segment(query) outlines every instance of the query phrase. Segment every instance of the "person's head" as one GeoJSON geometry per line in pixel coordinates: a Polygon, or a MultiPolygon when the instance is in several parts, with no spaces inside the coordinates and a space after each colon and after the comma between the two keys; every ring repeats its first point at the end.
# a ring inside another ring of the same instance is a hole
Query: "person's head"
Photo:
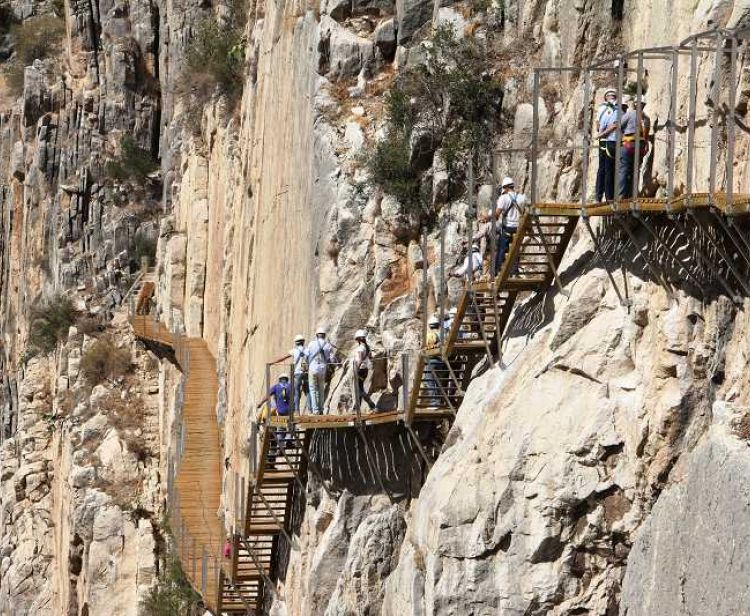
{"type": "Polygon", "coordinates": [[[288,375],[284,374],[283,374],[278,377],[278,382],[283,385],[284,385],[288,384],[289,380],[289,379],[288,375]]]}
{"type": "Polygon", "coordinates": [[[438,318],[434,316],[429,319],[428,324],[428,325],[430,329],[435,329],[439,328],[440,324],[440,322],[438,318]]]}
{"type": "Polygon", "coordinates": [[[299,334],[295,336],[294,341],[295,345],[297,346],[304,345],[305,339],[303,335],[299,334]]]}
{"type": "Polygon", "coordinates": [[[509,177],[505,177],[503,180],[501,185],[501,189],[503,193],[513,191],[514,189],[514,181],[513,179],[509,177]]]}
{"type": "MultiPolygon", "coordinates": [[[[631,106],[635,109],[637,110],[638,108],[639,100],[638,102],[637,96],[633,96],[630,101],[631,106]]],[[[646,100],[645,96],[641,96],[640,105],[641,110],[645,109],[646,104],[646,100]]]]}
{"type": "Polygon", "coordinates": [[[355,341],[360,342],[366,342],[366,340],[367,334],[365,330],[361,329],[357,330],[354,337],[355,341]]]}
{"type": "Polygon", "coordinates": [[[479,253],[480,251],[480,249],[478,245],[477,244],[473,244],[471,249],[473,253],[479,253]]]}
{"type": "Polygon", "coordinates": [[[325,339],[327,334],[326,330],[322,327],[318,327],[316,331],[316,337],[319,339],[325,339]]]}
{"type": "Polygon", "coordinates": [[[481,211],[478,216],[479,218],[480,223],[484,223],[488,222],[489,218],[489,214],[483,211],[481,211]]]}
{"type": "Polygon", "coordinates": [[[617,91],[613,88],[608,88],[604,94],[604,102],[610,105],[614,105],[617,99],[617,91]]]}
{"type": "Polygon", "coordinates": [[[448,316],[449,318],[453,318],[456,316],[457,312],[457,307],[453,306],[448,312],[448,316]]]}

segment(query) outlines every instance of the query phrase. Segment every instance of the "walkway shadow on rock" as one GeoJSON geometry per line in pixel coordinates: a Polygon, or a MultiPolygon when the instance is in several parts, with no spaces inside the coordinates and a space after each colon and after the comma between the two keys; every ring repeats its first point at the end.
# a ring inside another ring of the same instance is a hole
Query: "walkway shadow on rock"
{"type": "MultiPolygon", "coordinates": [[[[604,218],[596,234],[601,250],[601,257],[592,249],[583,254],[560,274],[560,283],[566,288],[592,270],[608,268],[623,296],[630,293],[630,286],[625,284],[623,274],[627,273],[642,280],[680,291],[702,302],[709,303],[721,295],[738,297],[750,295],[750,244],[747,240],[750,223],[738,217],[731,226],[725,220],[723,226],[716,216],[706,211],[697,211],[694,217],[683,213],[671,219],[663,214],[643,214],[642,222],[632,216],[621,216],[618,223],[614,216],[604,218]]],[[[551,322],[554,317],[554,301],[559,292],[554,280],[545,291],[534,293],[519,303],[504,334],[504,338],[523,336],[531,337],[551,322]]]]}

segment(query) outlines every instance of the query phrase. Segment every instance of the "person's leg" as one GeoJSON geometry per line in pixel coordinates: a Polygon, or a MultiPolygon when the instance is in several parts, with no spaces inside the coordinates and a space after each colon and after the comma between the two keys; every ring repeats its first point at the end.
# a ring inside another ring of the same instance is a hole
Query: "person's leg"
{"type": "Polygon", "coordinates": [[[605,150],[606,146],[606,142],[599,140],[598,142],[598,166],[596,180],[596,201],[601,202],[604,196],[605,190],[605,176],[606,154],[605,150]]]}
{"type": "Polygon", "coordinates": [[[302,390],[305,395],[306,399],[305,404],[305,412],[310,414],[311,408],[310,392],[309,383],[309,378],[308,374],[302,374],[302,390]]]}
{"type": "Polygon", "coordinates": [[[616,152],[615,142],[606,141],[605,166],[605,195],[607,200],[610,201],[614,199],[615,189],[615,150],[616,152]]]}
{"type": "Polygon", "coordinates": [[[503,230],[500,235],[498,249],[496,254],[495,271],[495,275],[499,275],[500,271],[501,271],[505,255],[508,249],[509,243],[509,239],[507,231],[503,230]]]}
{"type": "Polygon", "coordinates": [[[319,389],[319,381],[318,376],[314,373],[309,373],[309,379],[310,395],[312,410],[314,414],[321,414],[322,410],[322,406],[320,397],[321,393],[319,389]]]}
{"type": "Polygon", "coordinates": [[[361,409],[361,403],[363,399],[369,406],[370,410],[374,410],[375,406],[369,395],[365,389],[365,382],[368,375],[368,369],[358,371],[357,377],[357,382],[360,407],[361,409]]]}
{"type": "Polygon", "coordinates": [[[294,409],[295,413],[299,413],[301,406],[302,383],[303,375],[301,374],[294,374],[294,409]]]}
{"type": "MultiPolygon", "coordinates": [[[[506,255],[512,244],[517,229],[507,229],[506,234],[508,238],[508,247],[506,250],[506,255]]],[[[519,271],[519,267],[517,263],[513,263],[511,273],[513,276],[518,275],[519,271]]]]}
{"type": "Polygon", "coordinates": [[[620,177],[618,178],[620,186],[620,196],[628,199],[631,195],[633,190],[633,170],[634,154],[628,148],[624,147],[620,153],[620,177]]]}

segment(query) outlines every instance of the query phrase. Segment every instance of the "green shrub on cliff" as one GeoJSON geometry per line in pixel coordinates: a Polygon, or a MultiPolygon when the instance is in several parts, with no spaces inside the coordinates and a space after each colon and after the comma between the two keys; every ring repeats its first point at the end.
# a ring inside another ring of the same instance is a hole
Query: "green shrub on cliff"
{"type": "Polygon", "coordinates": [[[61,294],[57,294],[31,308],[30,319],[30,328],[27,352],[27,357],[39,354],[47,354],[53,351],[58,343],[66,338],[69,329],[75,322],[79,315],[71,299],[61,294]]]}
{"type": "Polygon", "coordinates": [[[211,99],[215,93],[223,94],[233,108],[241,95],[244,79],[243,71],[244,65],[244,51],[240,28],[232,25],[221,25],[211,18],[199,22],[186,49],[185,67],[178,85],[178,93],[189,98],[185,106],[189,116],[201,113],[203,108],[211,99]]]}
{"type": "Polygon", "coordinates": [[[112,381],[126,374],[131,369],[131,357],[128,349],[117,347],[109,337],[102,337],[91,345],[81,358],[80,365],[80,371],[88,383],[93,386],[107,380],[112,381]]]}
{"type": "Polygon", "coordinates": [[[204,612],[197,609],[200,597],[192,588],[187,580],[178,560],[172,556],[168,556],[165,570],[159,578],[157,586],[153,588],[143,602],[142,608],[144,616],[190,616],[204,612]]]}
{"type": "Polygon", "coordinates": [[[149,173],[151,173],[159,168],[158,162],[154,159],[149,151],[140,147],[131,136],[127,135],[122,137],[120,144],[120,155],[115,159],[107,163],[105,167],[105,173],[109,178],[120,181],[131,180],[138,182],[143,182],[149,173]]]}
{"type": "Polygon", "coordinates": [[[490,75],[491,62],[487,50],[483,44],[469,37],[458,37],[451,25],[439,27],[432,40],[424,45],[424,61],[410,67],[401,73],[386,99],[386,124],[385,137],[373,145],[367,155],[366,163],[372,183],[395,196],[408,208],[428,202],[427,195],[420,194],[421,176],[433,163],[434,153],[439,151],[450,183],[458,184],[461,180],[466,162],[471,154],[488,149],[502,100],[502,85],[490,75]]]}

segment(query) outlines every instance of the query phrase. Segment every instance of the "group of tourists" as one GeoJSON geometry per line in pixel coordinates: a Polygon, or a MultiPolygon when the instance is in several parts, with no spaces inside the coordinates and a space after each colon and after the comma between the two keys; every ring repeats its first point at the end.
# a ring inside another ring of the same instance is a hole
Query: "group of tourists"
{"type": "Polygon", "coordinates": [[[640,175],[640,168],[635,170],[636,141],[639,140],[640,160],[641,165],[648,152],[651,124],[650,118],[645,114],[646,101],[644,97],[632,97],[629,104],[618,103],[617,90],[610,88],[604,92],[604,102],[598,106],[596,118],[596,136],[598,140],[599,163],[596,181],[596,201],[613,200],[615,196],[616,152],[619,126],[621,136],[620,165],[617,192],[622,199],[631,197],[634,184],[634,176],[640,175]],[[640,132],[640,139],[636,138],[640,132]]]}
{"type": "MultiPolygon", "coordinates": [[[[307,346],[305,338],[301,333],[294,337],[294,346],[290,352],[271,363],[278,364],[291,359],[293,384],[286,372],[279,376],[277,382],[270,386],[267,396],[258,404],[258,408],[270,401],[272,409],[279,415],[287,417],[292,409],[297,413],[301,412],[303,394],[305,398],[305,412],[322,415],[326,404],[330,383],[337,366],[341,365],[336,354],[336,346],[327,339],[327,331],[323,328],[317,328],[314,339],[307,346]]],[[[360,406],[363,400],[372,411],[376,407],[364,386],[372,366],[372,351],[367,341],[367,331],[360,329],[354,335],[356,344],[349,362],[355,375],[357,392],[357,401],[360,406]]]]}

